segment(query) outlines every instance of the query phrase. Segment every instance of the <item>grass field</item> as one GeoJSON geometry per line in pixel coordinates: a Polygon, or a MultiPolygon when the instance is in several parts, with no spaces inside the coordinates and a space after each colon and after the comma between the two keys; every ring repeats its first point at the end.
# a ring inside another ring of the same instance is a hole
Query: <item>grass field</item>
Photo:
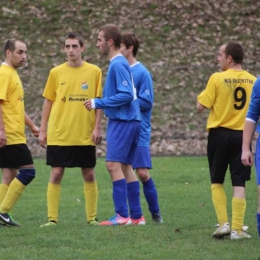
{"type": "MultiPolygon", "coordinates": [[[[49,175],[49,167],[45,166],[45,159],[34,159],[37,170],[37,178],[29,185],[12,212],[16,220],[22,224],[22,228],[1,228],[0,260],[39,260],[43,259],[56,260],[72,259],[115,260],[123,259],[150,260],[165,259],[188,260],[256,260],[260,256],[259,241],[257,236],[255,216],[257,203],[254,171],[251,179],[247,186],[247,210],[245,220],[245,224],[249,226],[249,232],[253,238],[249,240],[236,241],[212,239],[211,235],[215,229],[216,219],[210,196],[210,185],[206,157],[154,157],[152,174],[157,186],[161,211],[164,220],[164,224],[155,224],[151,220],[143,194],[141,198],[143,209],[147,222],[147,226],[107,227],[87,226],[85,216],[82,178],[79,169],[67,169],[62,184],[62,190],[59,214],[59,224],[55,227],[41,229],[39,226],[47,221],[46,202],[46,191],[49,175]]],[[[104,220],[113,215],[113,207],[111,195],[111,182],[105,167],[105,159],[99,157],[96,171],[99,187],[99,205],[98,216],[99,220],[104,220]]],[[[231,194],[229,175],[227,175],[226,182],[229,212],[230,214],[231,194]]]]}

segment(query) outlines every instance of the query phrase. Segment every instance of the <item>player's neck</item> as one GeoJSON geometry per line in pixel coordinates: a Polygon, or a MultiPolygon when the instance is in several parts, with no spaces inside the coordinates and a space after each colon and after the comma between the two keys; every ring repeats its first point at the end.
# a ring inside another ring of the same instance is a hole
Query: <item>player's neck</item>
{"type": "Polygon", "coordinates": [[[109,57],[109,61],[110,60],[116,56],[120,54],[121,54],[120,49],[111,48],[109,52],[108,59],[109,57]]]}
{"type": "Polygon", "coordinates": [[[229,67],[229,69],[236,70],[242,70],[242,68],[241,64],[238,64],[234,63],[230,65],[232,66],[229,67]]]}
{"type": "Polygon", "coordinates": [[[132,65],[136,63],[137,61],[135,57],[131,56],[129,57],[127,58],[129,59],[127,59],[130,65],[132,65]]]}
{"type": "Polygon", "coordinates": [[[2,61],[2,63],[14,69],[18,69],[14,67],[12,63],[8,60],[5,59],[3,63],[2,61]]]}
{"type": "Polygon", "coordinates": [[[78,67],[82,66],[84,62],[80,59],[81,60],[68,60],[67,65],[71,67],[78,67]]]}

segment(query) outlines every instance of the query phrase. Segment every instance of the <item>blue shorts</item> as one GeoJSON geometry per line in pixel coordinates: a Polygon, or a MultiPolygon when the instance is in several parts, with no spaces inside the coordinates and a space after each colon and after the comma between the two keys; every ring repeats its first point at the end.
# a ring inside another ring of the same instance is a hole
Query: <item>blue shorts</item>
{"type": "Polygon", "coordinates": [[[255,161],[255,165],[256,179],[257,185],[260,185],[260,136],[258,136],[256,143],[255,161]]]}
{"type": "Polygon", "coordinates": [[[108,119],[108,123],[106,140],[107,138],[107,144],[106,161],[119,162],[125,164],[133,164],[135,152],[137,147],[140,133],[140,121],[124,121],[108,119]]]}
{"type": "Polygon", "coordinates": [[[138,146],[136,150],[134,159],[133,166],[134,169],[143,168],[151,169],[152,167],[150,151],[150,148],[148,147],[142,146],[138,146]]]}

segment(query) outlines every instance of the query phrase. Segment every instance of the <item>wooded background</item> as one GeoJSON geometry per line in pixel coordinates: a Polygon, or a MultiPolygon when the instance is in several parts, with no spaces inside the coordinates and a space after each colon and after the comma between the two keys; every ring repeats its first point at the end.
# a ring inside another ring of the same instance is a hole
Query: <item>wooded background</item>
{"type": "MultiPolygon", "coordinates": [[[[220,45],[229,40],[239,41],[244,47],[246,56],[243,67],[257,77],[260,71],[259,47],[260,39],[259,27],[260,23],[260,1],[230,0],[126,0],[117,1],[95,0],[90,1],[76,0],[63,0],[59,1],[45,0],[3,1],[0,8],[0,41],[3,47],[6,40],[11,37],[18,37],[26,42],[28,49],[28,60],[25,66],[19,70],[25,90],[25,98],[26,110],[39,126],[43,101],[42,94],[49,72],[52,67],[64,62],[66,58],[63,52],[63,37],[70,31],[78,31],[82,33],[85,39],[86,48],[84,59],[99,66],[102,70],[105,79],[108,62],[95,47],[98,30],[101,26],[107,23],[116,23],[122,31],[133,31],[140,38],[141,42],[138,58],[150,71],[153,76],[155,97],[152,122],[153,126],[151,148],[153,155],[206,155],[207,133],[205,129],[208,112],[200,114],[196,111],[196,97],[204,89],[208,79],[212,73],[220,70],[217,61],[217,55],[220,45]]],[[[38,141],[27,132],[29,146],[34,156],[42,156],[46,152],[38,145],[38,141]]],[[[97,148],[98,155],[105,155],[105,141],[97,148]]],[[[104,117],[103,124],[103,135],[105,139],[106,121],[104,117]]]]}

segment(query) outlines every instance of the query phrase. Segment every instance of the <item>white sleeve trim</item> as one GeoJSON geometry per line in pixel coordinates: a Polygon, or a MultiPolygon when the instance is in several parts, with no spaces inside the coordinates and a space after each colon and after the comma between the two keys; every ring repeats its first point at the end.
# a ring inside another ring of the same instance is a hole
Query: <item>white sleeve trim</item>
{"type": "Polygon", "coordinates": [[[250,118],[246,118],[246,121],[251,121],[249,122],[257,123],[255,121],[250,118]]]}
{"type": "Polygon", "coordinates": [[[91,103],[92,109],[95,109],[95,100],[93,99],[91,99],[91,103]]]}

